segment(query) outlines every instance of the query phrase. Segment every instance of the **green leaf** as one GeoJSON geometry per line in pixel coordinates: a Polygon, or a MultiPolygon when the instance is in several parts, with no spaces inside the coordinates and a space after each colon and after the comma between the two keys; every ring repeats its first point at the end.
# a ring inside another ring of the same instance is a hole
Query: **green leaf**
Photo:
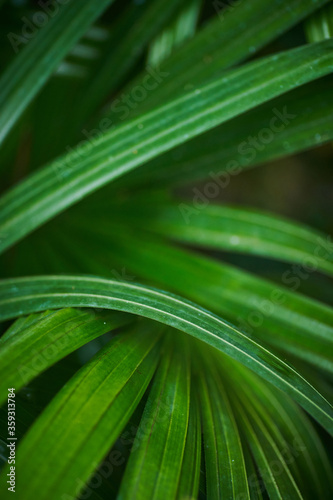
{"type": "Polygon", "coordinates": [[[251,369],[268,381],[288,394],[322,424],[333,435],[333,408],[305,379],[290,366],[242,332],[227,322],[195,305],[175,296],[143,286],[102,279],[85,277],[46,277],[5,280],[0,282],[0,321],[29,313],[66,306],[81,307],[96,307],[119,310],[143,316],[163,323],[185,332],[223,352],[251,369]]]}
{"type": "MultiPolygon", "coordinates": [[[[299,275],[291,269],[284,272],[281,277],[281,285],[270,282],[230,265],[177,247],[140,232],[140,242],[137,238],[137,229],[119,225],[104,221],[102,213],[99,219],[100,225],[90,232],[86,227],[90,215],[86,213],[83,219],[74,216],[70,224],[71,244],[68,237],[63,237],[66,253],[78,262],[82,262],[81,268],[75,268],[76,272],[83,270],[104,275],[110,274],[107,265],[103,264],[105,249],[117,268],[125,268],[128,272],[145,279],[152,283],[180,294],[206,307],[232,322],[265,344],[269,343],[284,352],[290,353],[314,365],[321,370],[333,371],[333,365],[331,353],[333,348],[333,308],[295,292],[302,282],[299,275]],[[99,257],[97,266],[91,264],[80,248],[85,248],[84,243],[90,239],[90,251],[99,257]],[[76,238],[74,227],[86,231],[76,238]]],[[[330,243],[324,248],[331,252],[332,244],[330,243]]],[[[304,277],[310,276],[304,268],[304,277]]],[[[58,242],[61,234],[57,233],[58,242]]]]}
{"type": "Polygon", "coordinates": [[[259,477],[256,468],[254,460],[249,450],[247,442],[244,439],[244,443],[243,450],[247,473],[248,482],[251,500],[263,500],[263,492],[265,489],[261,479],[259,477]]]}
{"type": "Polygon", "coordinates": [[[309,17],[305,24],[305,30],[307,37],[310,42],[315,42],[331,38],[333,37],[333,5],[331,1],[328,5],[321,9],[313,15],[309,17]]]}
{"type": "Polygon", "coordinates": [[[219,362],[219,367],[224,371],[222,376],[228,379],[227,384],[230,394],[237,394],[244,404],[244,408],[253,407],[262,420],[271,436],[275,441],[285,462],[288,466],[302,494],[307,495],[311,498],[324,498],[333,494],[332,469],[320,439],[308,418],[289,397],[267,385],[253,373],[223,356],[219,362]]]}
{"type": "Polygon", "coordinates": [[[333,253],[324,249],[331,246],[330,238],[319,232],[302,225],[277,216],[250,208],[237,207],[206,204],[199,207],[190,200],[177,199],[173,202],[161,203],[145,196],[143,200],[135,200],[126,205],[126,219],[137,227],[147,228],[148,230],[181,242],[208,248],[253,254],[285,261],[303,264],[309,263],[312,269],[325,272],[333,277],[333,253]]]}
{"type": "Polygon", "coordinates": [[[178,487],[177,498],[181,499],[186,498],[190,499],[197,498],[199,489],[201,457],[201,424],[199,404],[197,399],[196,392],[192,386],[190,402],[189,419],[185,447],[181,474],[178,487]]]}
{"type": "Polygon", "coordinates": [[[0,80],[1,93],[0,104],[0,145],[18,119],[57,67],[64,57],[99,15],[111,4],[113,0],[87,0],[79,6],[74,2],[67,2],[60,5],[56,3],[51,9],[50,15],[40,11],[40,15],[44,16],[45,27],[40,28],[36,27],[31,39],[25,38],[21,35],[12,34],[11,42],[14,50],[18,54],[0,80]],[[24,48],[20,46],[26,44],[24,48]]]}
{"type": "MultiPolygon", "coordinates": [[[[128,333],[117,336],[108,344],[67,383],[37,420],[20,445],[17,453],[16,468],[21,471],[20,480],[24,486],[24,496],[25,500],[34,499],[59,500],[64,495],[78,495],[81,488],[94,471],[96,464],[100,462],[113,444],[142,397],[153,375],[157,361],[156,345],[159,335],[155,326],[144,322],[141,326],[131,329],[128,333]]],[[[1,487],[6,488],[6,468],[1,477],[1,487]]]]}
{"type": "MultiPolygon", "coordinates": [[[[132,114],[159,106],[159,102],[165,102],[184,94],[190,88],[195,88],[205,82],[219,78],[224,70],[254,56],[256,52],[322,6],[330,0],[290,0],[287,4],[278,0],[272,0],[269,4],[264,0],[248,0],[239,6],[231,5],[228,9],[228,2],[213,2],[213,6],[219,15],[215,16],[197,33],[195,37],[174,53],[161,66],[161,71],[172,76],[161,81],[156,89],[151,90],[146,100],[139,104],[132,114]],[[220,11],[221,3],[225,9],[220,11]]],[[[145,75],[141,74],[123,89],[125,94],[131,93],[131,90],[141,83],[145,75]]],[[[107,116],[117,118],[111,107],[111,112],[107,116]]]]}
{"type": "Polygon", "coordinates": [[[202,5],[202,0],[190,0],[187,5],[185,5],[183,9],[167,28],[162,31],[150,45],[148,54],[147,63],[155,67],[159,67],[162,62],[179,46],[180,46],[194,35],[200,12],[202,5]]]}
{"type": "MultiPolygon", "coordinates": [[[[82,362],[79,355],[73,354],[63,359],[44,372],[42,376],[39,376],[20,389],[16,393],[15,436],[19,444],[22,438],[27,432],[36,419],[46,407],[57,393],[82,366],[82,362]]],[[[7,404],[3,404],[0,410],[0,435],[6,439],[8,423],[8,413],[7,404]]],[[[90,357],[97,352],[97,348],[90,357]]],[[[95,347],[98,342],[96,340],[95,347]]],[[[6,386],[6,394],[8,388],[6,386]]]]}
{"type": "MultiPolygon", "coordinates": [[[[160,185],[169,186],[193,182],[200,179],[207,179],[207,183],[213,183],[215,187],[206,190],[203,185],[204,199],[212,200],[229,187],[235,177],[242,173],[245,169],[279,158],[312,148],[333,140],[333,131],[331,126],[333,115],[332,77],[330,76],[296,89],[257,107],[229,121],[154,159],[118,181],[115,187],[124,186],[136,189],[142,185],[152,187],[160,185]],[[277,116],[284,116],[284,121],[276,121],[277,116]]],[[[194,199],[197,191],[192,191],[194,199]]]]}
{"type": "Polygon", "coordinates": [[[329,73],[333,70],[332,55],[333,41],[329,40],[316,44],[312,44],[253,62],[241,68],[231,71],[221,78],[141,117],[116,128],[95,140],[93,144],[87,142],[72,152],[31,176],[17,187],[7,193],[0,201],[1,214],[0,225],[0,243],[2,251],[51,218],[86,195],[146,161],[199,134],[270,99],[307,82],[329,73]],[[270,68],[273,62],[275,70],[274,76],[270,68]]]}
{"type": "Polygon", "coordinates": [[[127,8],[122,16],[118,18],[111,28],[111,34],[110,39],[104,48],[101,62],[94,71],[93,78],[88,79],[83,89],[75,99],[73,106],[78,115],[76,119],[79,127],[94,112],[117,87],[122,84],[125,78],[142,56],[146,47],[151,40],[178,12],[181,4],[180,0],[154,0],[147,2],[135,2],[127,8]],[[81,106],[83,101],[85,105],[81,106]]]}
{"type": "Polygon", "coordinates": [[[247,405],[243,409],[240,405],[236,405],[237,411],[240,418],[245,435],[248,441],[253,455],[257,463],[264,481],[270,499],[274,500],[299,499],[304,498],[300,492],[288,467],[274,440],[258,415],[251,406],[247,405]]]}
{"type": "Polygon", "coordinates": [[[206,468],[207,498],[236,500],[240,498],[245,500],[250,498],[244,459],[241,442],[235,418],[222,382],[221,378],[209,359],[203,365],[204,369],[199,373],[198,380],[201,402],[203,426],[203,434],[206,468]]]}
{"type": "MultiPolygon", "coordinates": [[[[248,0],[244,2],[153,0],[85,2],[45,0],[58,15],[52,14],[15,59],[9,42],[1,47],[3,66],[13,61],[0,79],[5,96],[0,98],[3,191],[10,189],[0,200],[0,253],[30,235],[4,256],[0,270],[8,280],[0,281],[0,391],[4,398],[7,386],[15,386],[17,392],[17,494],[20,499],[62,500],[120,498],[192,500],[238,499],[321,499],[333,497],[327,432],[333,436],[332,376],[333,370],[333,309],[313,297],[329,302],[329,279],[312,271],[333,275],[333,245],[329,237],[291,221],[244,207],[215,207],[210,201],[235,196],[233,184],[227,194],[222,192],[232,178],[246,168],[333,141],[333,39],[329,39],[330,0],[248,0]],[[302,21],[314,26],[308,38],[319,41],[302,46],[302,21]],[[224,259],[272,279],[271,283],[220,260],[224,259]],[[201,2],[204,7],[197,35],[193,36],[201,2]],[[103,12],[100,27],[94,21],[103,12]],[[196,179],[207,180],[194,188],[196,179]],[[297,292],[308,291],[310,299],[297,292]]],[[[25,16],[35,15],[31,0],[8,0],[0,28],[5,40],[9,31],[21,33],[25,16]]],[[[7,491],[9,469],[6,465],[7,405],[0,407],[0,470],[0,487],[7,491]]],[[[287,161],[308,170],[313,155],[327,172],[327,147],[287,161]]],[[[318,219],[322,202],[310,197],[306,209],[318,219]]],[[[292,188],[300,190],[298,167],[292,188]]]]}
{"type": "Polygon", "coordinates": [[[28,316],[21,317],[14,321],[1,337],[0,342],[10,339],[11,337],[15,335],[19,332],[29,327],[38,321],[50,315],[51,311],[45,311],[41,313],[31,314],[28,316]]]}
{"type": "Polygon", "coordinates": [[[190,371],[189,358],[185,345],[181,343],[177,347],[177,341],[173,348],[164,350],[163,357],[152,386],[126,468],[118,497],[119,500],[134,500],[145,499],[158,500],[162,498],[173,499],[178,498],[177,494],[179,479],[181,474],[188,424],[190,397],[190,371]]]}
{"type": "Polygon", "coordinates": [[[57,311],[49,311],[38,315],[18,320],[12,327],[0,340],[0,404],[5,400],[7,387],[14,387],[18,390],[58,361],[88,342],[101,335],[122,326],[130,321],[130,317],[122,314],[107,313],[99,311],[68,309],[57,311]]]}

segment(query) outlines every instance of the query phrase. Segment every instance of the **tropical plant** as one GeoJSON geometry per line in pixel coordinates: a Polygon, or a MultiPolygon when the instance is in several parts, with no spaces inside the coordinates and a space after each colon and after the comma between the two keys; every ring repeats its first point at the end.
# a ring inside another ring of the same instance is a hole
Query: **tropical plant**
{"type": "Polygon", "coordinates": [[[211,2],[170,0],[130,1],[108,0],[0,2],[3,70],[0,80],[0,125],[2,196],[0,200],[0,247],[2,254],[0,290],[0,375],[2,472],[0,478],[1,497],[22,500],[60,500],[81,499],[162,500],[333,499],[331,451],[333,428],[332,388],[333,356],[333,313],[330,305],[330,280],[333,275],[333,242],[324,232],[268,211],[219,202],[223,191],[251,168],[276,160],[317,148],[333,140],[333,4],[325,0],[236,0],[211,2]],[[315,271],[327,276],[318,282],[315,271]]]}

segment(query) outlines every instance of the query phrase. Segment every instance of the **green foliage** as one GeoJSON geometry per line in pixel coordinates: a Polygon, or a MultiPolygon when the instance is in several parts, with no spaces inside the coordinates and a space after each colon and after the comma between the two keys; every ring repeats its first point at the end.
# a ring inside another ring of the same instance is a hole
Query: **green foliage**
{"type": "Polygon", "coordinates": [[[320,230],[261,209],[219,202],[222,192],[245,170],[332,142],[333,80],[332,2],[325,0],[189,2],[185,5],[178,0],[54,2],[23,2],[1,1],[0,30],[7,43],[1,50],[4,68],[0,80],[0,126],[2,194],[0,198],[0,245],[1,259],[0,302],[0,402],[1,498],[11,498],[9,487],[7,389],[16,389],[15,494],[18,500],[72,500],[76,499],[171,500],[330,499],[333,495],[331,458],[333,427],[333,309],[328,305],[333,271],[333,245],[330,237],[320,230]],[[325,276],[323,290],[316,289],[316,271],[325,276]]]}

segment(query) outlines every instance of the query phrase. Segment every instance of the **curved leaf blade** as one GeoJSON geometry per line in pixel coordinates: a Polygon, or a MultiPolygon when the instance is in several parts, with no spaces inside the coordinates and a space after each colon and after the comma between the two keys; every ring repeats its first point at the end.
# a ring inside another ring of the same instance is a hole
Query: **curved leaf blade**
{"type": "Polygon", "coordinates": [[[242,366],[223,356],[219,361],[219,367],[228,381],[227,385],[230,395],[236,394],[242,402],[246,411],[247,407],[253,407],[262,421],[278,448],[280,453],[293,476],[302,495],[308,495],[312,498],[320,498],[329,497],[333,491],[332,474],[332,467],[319,437],[310,420],[294,402],[285,394],[270,387],[252,372],[250,372],[242,366]]]}
{"type": "Polygon", "coordinates": [[[239,69],[233,70],[221,78],[141,117],[133,120],[108,132],[92,144],[88,142],[66,156],[27,178],[25,181],[2,197],[0,201],[0,247],[3,251],[27,234],[63,210],[88,194],[146,161],[199,134],[291,89],[329,73],[333,70],[332,56],[333,40],[309,45],[253,62],[239,69]],[[270,64],[274,64],[275,73],[272,75],[270,64]],[[312,72],[307,71],[309,64],[313,68],[312,72]]]}
{"type": "Polygon", "coordinates": [[[201,459],[201,423],[199,406],[197,400],[196,393],[193,389],[191,390],[189,418],[183,461],[179,483],[178,487],[177,498],[197,498],[199,490],[200,471],[201,459]]]}
{"type": "Polygon", "coordinates": [[[172,500],[178,498],[177,494],[179,479],[181,474],[188,424],[190,397],[190,369],[189,358],[185,343],[177,345],[165,350],[161,363],[156,374],[133,446],[121,485],[118,500],[143,500],[147,498],[154,500],[165,498],[172,500]]]}
{"type": "Polygon", "coordinates": [[[56,3],[50,14],[41,13],[46,19],[46,25],[41,29],[36,29],[31,39],[27,39],[22,36],[17,36],[12,39],[18,53],[17,44],[28,43],[15,58],[0,80],[1,93],[0,104],[0,145],[23,112],[67,53],[100,14],[111,4],[113,0],[85,0],[78,9],[78,4],[74,2],[56,3]]]}
{"type": "Polygon", "coordinates": [[[143,286],[96,278],[80,277],[49,277],[45,277],[4,280],[0,282],[0,321],[36,311],[66,306],[81,307],[97,307],[133,313],[158,321],[185,332],[221,351],[245,365],[288,394],[322,424],[333,435],[333,408],[305,379],[290,366],[251,338],[227,322],[197,306],[178,297],[143,286]]]}
{"type": "Polygon", "coordinates": [[[197,208],[186,200],[179,199],[174,202],[160,203],[145,197],[144,202],[135,200],[134,204],[126,204],[126,212],[131,222],[135,221],[135,225],[169,238],[185,243],[222,250],[252,254],[289,262],[303,263],[310,262],[315,264],[316,269],[333,276],[333,252],[324,249],[332,246],[330,238],[326,237],[320,232],[276,215],[253,209],[249,207],[244,208],[231,206],[210,204],[197,208]],[[152,212],[152,203],[155,208],[152,212]]]}
{"type": "Polygon", "coordinates": [[[240,498],[245,500],[250,499],[247,477],[241,441],[233,412],[219,374],[211,365],[211,360],[204,365],[206,369],[200,374],[198,382],[200,389],[201,403],[203,422],[203,434],[206,463],[206,472],[207,494],[208,498],[236,500],[240,498]]]}
{"type": "MultiPolygon", "coordinates": [[[[333,139],[333,131],[331,125],[333,117],[333,109],[332,80],[330,76],[296,89],[257,107],[199,136],[151,161],[117,181],[117,187],[125,185],[136,189],[140,186],[148,187],[180,185],[198,180],[205,179],[215,184],[215,192],[221,192],[229,186],[230,182],[245,169],[321,145],[333,139]],[[287,116],[285,123],[276,121],[277,116],[287,116]]],[[[209,201],[212,192],[208,188],[202,192],[209,201]]]]}
{"type": "Polygon", "coordinates": [[[25,318],[22,327],[13,326],[10,332],[6,332],[0,340],[0,405],[5,400],[7,387],[14,387],[18,390],[30,382],[34,378],[61,359],[80,347],[101,335],[124,325],[130,321],[130,317],[120,313],[112,314],[97,312],[90,310],[77,310],[68,308],[57,311],[50,311],[30,320],[25,318]],[[31,325],[27,326],[31,320],[31,325]]]}
{"type": "MultiPolygon", "coordinates": [[[[114,225],[109,222],[103,223],[100,218],[101,226],[92,231],[94,243],[89,244],[92,251],[99,255],[101,248],[109,248],[108,255],[119,268],[123,266],[131,273],[152,283],[177,293],[206,307],[235,324],[250,335],[283,351],[296,356],[314,365],[321,370],[333,372],[333,362],[331,354],[333,347],[333,309],[325,304],[295,292],[300,283],[300,278],[290,269],[281,275],[281,286],[230,265],[180,248],[141,232],[139,241],[129,226],[114,225]]],[[[82,261],[82,267],[77,269],[78,272],[84,269],[96,274],[107,275],[108,271],[105,265],[91,266],[80,250],[88,235],[75,237],[71,228],[72,245],[68,240],[64,241],[67,254],[72,255],[76,262],[82,261]]],[[[74,218],[71,227],[86,228],[87,217],[80,224],[80,218],[74,218]]]]}
{"type": "Polygon", "coordinates": [[[273,438],[264,424],[256,412],[248,405],[244,408],[237,404],[237,411],[243,424],[242,428],[249,443],[250,448],[259,468],[265,484],[266,489],[269,494],[269,498],[276,500],[295,499],[303,500],[304,498],[299,490],[291,473],[273,438]]]}
{"type": "Polygon", "coordinates": [[[116,90],[143,55],[149,42],[179,11],[181,2],[177,0],[155,0],[148,2],[136,2],[127,9],[121,17],[117,19],[111,29],[111,37],[104,50],[102,61],[94,71],[94,77],[88,81],[79,94],[75,96],[74,111],[77,115],[75,119],[77,127],[84,122],[96,111],[106,98],[116,90]],[[85,105],[81,106],[83,101],[85,105]]]}
{"type": "MultiPolygon", "coordinates": [[[[279,0],[273,0],[268,4],[263,0],[248,0],[240,5],[232,5],[222,2],[212,2],[217,13],[196,35],[193,39],[171,55],[161,66],[161,70],[166,73],[172,74],[172,79],[167,79],[161,82],[157,88],[150,92],[147,100],[139,104],[137,110],[132,111],[130,115],[152,108],[161,102],[184,94],[184,89],[191,85],[195,87],[215,78],[219,78],[226,69],[252,57],[260,49],[321,7],[330,0],[290,0],[287,5],[279,0]],[[219,7],[224,7],[222,11],[219,7]]],[[[136,85],[140,84],[144,75],[141,74],[124,89],[125,94],[130,92],[136,85]]],[[[117,114],[112,111],[106,115],[117,120],[117,114]]]]}
{"type": "MultiPolygon", "coordinates": [[[[85,481],[89,479],[95,468],[95,462],[99,463],[112,445],[135,409],[143,395],[155,371],[157,360],[156,346],[159,336],[155,325],[148,325],[146,321],[139,329],[135,328],[125,334],[117,336],[108,344],[67,383],[33,425],[19,447],[17,454],[16,468],[21,471],[21,480],[24,485],[24,496],[25,500],[39,499],[58,500],[64,495],[77,495],[85,481]],[[31,449],[36,451],[31,456],[31,449]]],[[[5,469],[2,474],[0,484],[3,489],[7,478],[5,469]]]]}

